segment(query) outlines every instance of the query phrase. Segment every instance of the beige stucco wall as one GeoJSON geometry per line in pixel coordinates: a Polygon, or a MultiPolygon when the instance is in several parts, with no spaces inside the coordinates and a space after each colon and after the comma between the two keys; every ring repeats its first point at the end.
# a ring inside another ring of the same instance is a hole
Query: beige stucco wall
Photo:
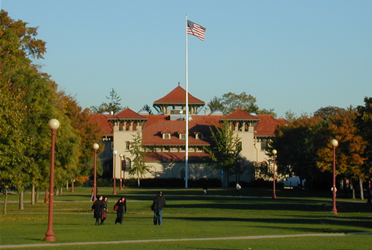
{"type": "MultiPolygon", "coordinates": [[[[113,165],[114,171],[113,178],[117,179],[130,177],[127,171],[125,172],[121,171],[121,159],[120,155],[133,160],[129,152],[126,148],[126,141],[133,141],[133,136],[142,130],[141,124],[137,125],[135,132],[132,125],[129,130],[125,130],[125,125],[123,130],[119,129],[119,124],[117,121],[114,125],[114,135],[113,149],[118,152],[113,159],[113,165]]],[[[269,160],[265,153],[265,151],[261,150],[261,144],[254,136],[254,124],[250,123],[247,130],[243,131],[237,127],[235,127],[234,132],[241,139],[242,145],[241,157],[245,160],[247,166],[249,162],[261,162],[269,160]]],[[[144,178],[154,178],[158,177],[165,178],[182,178],[182,174],[185,169],[185,163],[168,163],[148,162],[146,164],[152,172],[147,174],[144,178]]],[[[202,163],[189,163],[188,170],[188,179],[213,178],[221,178],[221,170],[217,170],[206,166],[202,163]]],[[[240,180],[245,181],[251,181],[252,176],[251,169],[244,172],[240,175],[240,180]]],[[[235,177],[231,175],[230,180],[233,181],[235,177]]]]}

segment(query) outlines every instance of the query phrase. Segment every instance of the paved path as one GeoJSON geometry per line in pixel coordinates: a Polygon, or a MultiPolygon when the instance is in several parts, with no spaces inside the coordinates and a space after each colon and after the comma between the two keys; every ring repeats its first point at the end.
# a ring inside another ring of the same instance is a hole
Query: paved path
{"type": "Polygon", "coordinates": [[[346,233],[310,234],[304,234],[282,235],[274,235],[252,236],[225,237],[207,238],[195,238],[173,239],[161,239],[139,240],[133,240],[113,241],[91,242],[81,242],[61,243],[55,242],[57,243],[33,244],[11,245],[0,245],[0,249],[23,248],[38,248],[42,247],[65,246],[90,245],[97,245],[104,244],[102,245],[113,244],[130,244],[141,243],[164,242],[169,242],[192,241],[204,241],[227,240],[248,240],[257,239],[278,238],[313,237],[338,237],[350,235],[361,234],[372,234],[372,232],[356,232],[354,233],[350,233],[344,234],[346,233]]]}

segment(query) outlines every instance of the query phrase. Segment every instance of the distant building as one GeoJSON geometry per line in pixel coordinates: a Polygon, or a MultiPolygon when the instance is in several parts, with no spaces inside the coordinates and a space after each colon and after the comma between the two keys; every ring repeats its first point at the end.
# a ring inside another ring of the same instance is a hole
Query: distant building
{"type": "MultiPolygon", "coordinates": [[[[133,158],[129,151],[130,144],[133,140],[133,135],[140,133],[147,153],[145,160],[146,164],[151,170],[151,174],[147,174],[146,178],[185,178],[186,109],[186,92],[182,87],[178,86],[162,98],[156,100],[153,104],[161,113],[151,115],[146,111],[135,112],[128,108],[116,114],[92,114],[91,118],[100,124],[104,132],[102,141],[105,145],[105,151],[100,156],[106,171],[110,171],[111,176],[117,179],[129,177],[127,171],[121,171],[125,160],[125,166],[130,167],[133,158]],[[112,153],[114,150],[118,152],[115,158],[112,153]]],[[[225,120],[229,122],[231,128],[241,140],[242,171],[238,176],[240,181],[250,181],[256,178],[260,178],[262,174],[260,170],[263,162],[269,165],[270,160],[265,153],[270,140],[274,135],[275,128],[286,121],[282,119],[276,119],[270,115],[260,115],[250,114],[240,109],[226,115],[219,111],[214,111],[207,115],[198,115],[198,111],[206,104],[202,101],[189,94],[189,162],[188,167],[189,179],[212,178],[221,178],[221,170],[214,169],[207,166],[206,162],[210,161],[210,157],[202,148],[211,144],[210,127],[219,124],[225,120]]],[[[231,176],[230,180],[235,181],[237,176],[231,176]]]]}

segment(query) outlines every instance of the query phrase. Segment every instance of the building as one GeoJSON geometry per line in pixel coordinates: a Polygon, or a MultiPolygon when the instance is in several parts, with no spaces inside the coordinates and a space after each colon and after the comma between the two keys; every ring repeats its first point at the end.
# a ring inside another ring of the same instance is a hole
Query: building
{"type": "MultiPolygon", "coordinates": [[[[186,91],[179,85],[162,98],[155,101],[152,105],[161,112],[157,114],[150,114],[146,111],[135,112],[128,108],[114,114],[92,114],[92,119],[100,124],[105,134],[101,141],[107,146],[104,153],[100,155],[106,170],[112,169],[112,176],[117,179],[129,178],[127,172],[133,158],[129,151],[133,136],[140,132],[146,152],[145,162],[152,172],[144,178],[185,178],[186,136],[186,91]],[[123,172],[124,166],[129,167],[123,172]],[[117,152],[113,156],[112,152],[117,152]]],[[[276,119],[270,115],[260,115],[250,114],[240,109],[226,115],[219,111],[199,116],[198,112],[206,104],[189,93],[189,126],[188,179],[213,178],[221,178],[221,171],[207,166],[210,156],[203,151],[204,147],[210,145],[210,127],[217,125],[224,121],[228,122],[236,135],[241,139],[242,172],[235,176],[231,176],[229,180],[238,180],[250,181],[263,175],[261,171],[262,163],[270,165],[270,159],[265,153],[269,140],[274,136],[275,127],[286,121],[282,119],[276,119]]]]}

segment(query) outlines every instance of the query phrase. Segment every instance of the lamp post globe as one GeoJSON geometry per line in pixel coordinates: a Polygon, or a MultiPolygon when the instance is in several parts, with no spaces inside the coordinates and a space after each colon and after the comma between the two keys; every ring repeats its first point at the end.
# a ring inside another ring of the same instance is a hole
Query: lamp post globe
{"type": "Polygon", "coordinates": [[[56,119],[51,119],[50,121],[49,119],[48,126],[53,130],[57,130],[59,128],[60,124],[58,120],[56,119]]]}
{"type": "Polygon", "coordinates": [[[99,144],[98,143],[94,143],[93,145],[93,149],[96,150],[100,149],[99,148],[99,144]]]}

